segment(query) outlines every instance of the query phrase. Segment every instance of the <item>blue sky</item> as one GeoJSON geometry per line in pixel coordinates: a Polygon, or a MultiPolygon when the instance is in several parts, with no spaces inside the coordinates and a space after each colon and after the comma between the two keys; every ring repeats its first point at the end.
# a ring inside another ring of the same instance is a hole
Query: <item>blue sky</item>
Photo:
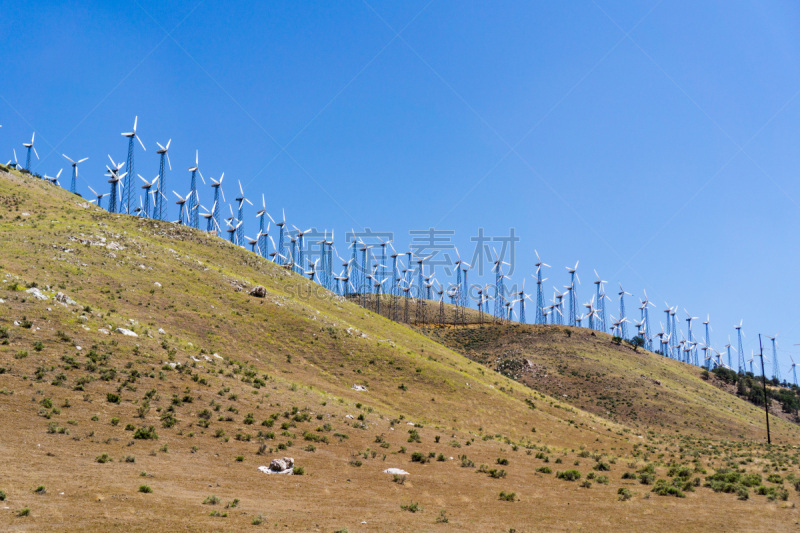
{"type": "MultiPolygon", "coordinates": [[[[262,193],[273,216],[285,207],[289,223],[336,230],[339,251],[344,255],[343,233],[353,227],[394,232],[396,245],[406,250],[411,229],[451,229],[462,255],[472,256],[471,238],[482,227],[488,236],[507,236],[511,227],[519,237],[512,280],[517,282],[534,272],[535,248],[550,265],[548,286],[568,283],[565,267],[580,260],[580,301],[590,299],[595,268],[615,294],[618,281],[638,298],[644,288],[659,307],[650,320],[661,319],[665,300],[700,317],[711,316],[712,344],[720,350],[740,319],[744,319],[746,356],[757,347],[757,333],[780,333],[781,371],[786,378],[800,332],[793,296],[798,294],[796,221],[800,205],[798,131],[800,120],[800,6],[793,2],[499,2],[464,4],[446,0],[334,3],[104,2],[5,2],[0,23],[3,81],[0,87],[0,160],[7,161],[35,131],[39,160],[32,170],[53,175],[67,163],[60,154],[90,158],[80,170],[79,191],[103,187],[106,155],[125,160],[126,142],[119,132],[130,131],[135,114],[147,152],[137,151],[136,171],[149,179],[159,173],[155,142],[172,141],[168,189],[186,193],[196,148],[205,177],[224,175],[229,200],[239,179],[257,205],[262,193]]],[[[246,234],[255,234],[254,209],[246,219],[246,234]]],[[[211,188],[200,190],[202,204],[210,207],[211,188]]],[[[629,316],[637,303],[628,298],[629,316]]]]}

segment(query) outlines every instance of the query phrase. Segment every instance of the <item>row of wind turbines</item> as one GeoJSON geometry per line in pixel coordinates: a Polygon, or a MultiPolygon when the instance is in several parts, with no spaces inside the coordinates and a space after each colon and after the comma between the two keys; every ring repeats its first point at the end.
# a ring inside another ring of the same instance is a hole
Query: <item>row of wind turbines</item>
{"type": "MultiPolygon", "coordinates": [[[[644,291],[638,307],[638,319],[627,315],[624,296],[633,296],[619,284],[617,317],[607,307],[611,299],[606,292],[606,282],[595,272],[594,293],[588,302],[580,303],[576,292],[580,282],[577,263],[566,269],[570,282],[560,290],[556,287],[549,301],[545,302],[543,268],[549,268],[536,251],[535,294],[525,292],[525,281],[518,287],[502,272],[508,264],[493,250],[486,250],[495,281],[484,286],[468,283],[469,266],[455,248],[456,259],[452,264],[456,279],[445,284],[438,282],[430,265],[426,276],[425,267],[441,250],[425,256],[409,251],[398,252],[390,240],[370,239],[352,230],[347,237],[350,259],[342,258],[335,246],[333,233],[287,226],[285,214],[277,221],[267,212],[265,195],[257,212],[258,230],[254,239],[244,234],[245,204],[254,205],[245,195],[239,180],[235,206],[228,202],[230,216],[223,219],[221,206],[226,200],[222,185],[224,173],[217,179],[208,177],[214,200],[210,210],[200,203],[197,178],[207,185],[199,165],[199,154],[196,150],[194,164],[186,169],[190,172],[189,189],[184,195],[172,190],[179,217],[172,222],[210,232],[240,246],[249,246],[251,251],[309,279],[340,295],[354,300],[393,320],[422,325],[465,325],[474,318],[466,312],[475,304],[478,324],[486,320],[527,322],[526,309],[527,301],[535,308],[534,324],[583,327],[629,339],[628,325],[636,331],[632,340],[646,349],[680,361],[709,369],[721,367],[755,374],[753,364],[756,354],[747,359],[743,347],[742,321],[734,327],[738,343],[735,349],[729,338],[722,351],[715,349],[710,340],[710,316],[704,322],[703,340],[696,339],[692,326],[699,319],[684,309],[686,319],[678,319],[678,307],[666,304],[659,332],[652,336],[650,309],[656,307],[644,291]],[[277,228],[277,244],[270,232],[273,225],[277,228]],[[686,333],[679,328],[682,320],[686,322],[686,333]],[[732,350],[737,353],[737,362],[732,361],[732,350]],[[338,261],[335,272],[334,255],[338,261]]],[[[138,116],[131,131],[121,133],[127,140],[127,159],[118,163],[109,154],[106,166],[107,192],[100,193],[88,187],[94,197],[91,202],[102,208],[104,198],[108,197],[107,212],[169,221],[168,171],[173,171],[169,155],[171,139],[164,144],[158,143],[159,173],[149,180],[134,172],[136,142],[146,151],[144,143],[137,133],[138,116]],[[133,193],[137,186],[143,191],[140,195],[133,193]]],[[[784,383],[777,354],[776,335],[771,337],[773,382],[784,383]]],[[[74,159],[62,154],[72,167],[69,190],[77,195],[78,166],[89,158],[74,159]]],[[[32,155],[39,159],[34,135],[22,145],[26,150],[25,171],[30,172],[32,155]]],[[[62,169],[53,177],[46,174],[41,178],[59,186],[62,169]]],[[[791,357],[790,372],[797,386],[796,364],[791,357]]],[[[14,149],[14,158],[6,166],[21,169],[14,149]]]]}

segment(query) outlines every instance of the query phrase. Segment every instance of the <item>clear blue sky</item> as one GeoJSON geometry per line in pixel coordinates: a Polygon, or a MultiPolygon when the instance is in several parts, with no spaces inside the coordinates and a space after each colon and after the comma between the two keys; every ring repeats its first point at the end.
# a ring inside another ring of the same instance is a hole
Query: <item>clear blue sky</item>
{"type": "MultiPolygon", "coordinates": [[[[344,255],[343,233],[352,227],[394,232],[397,247],[407,249],[410,230],[450,229],[463,255],[472,255],[470,238],[482,227],[487,236],[519,235],[513,280],[517,282],[534,272],[535,248],[550,265],[548,286],[568,283],[565,267],[580,259],[580,300],[588,301],[596,268],[615,294],[617,281],[638,298],[644,288],[658,305],[651,321],[662,320],[664,301],[712,321],[712,344],[720,350],[740,319],[744,319],[746,354],[757,347],[757,333],[779,334],[783,376],[789,377],[789,355],[800,336],[795,300],[800,291],[797,269],[800,150],[800,5],[794,2],[589,1],[460,3],[447,0],[391,2],[373,0],[334,3],[262,2],[254,6],[239,2],[3,2],[0,37],[3,79],[0,90],[0,157],[5,163],[35,131],[40,159],[32,170],[41,173],[70,172],[61,154],[91,159],[81,167],[80,191],[107,186],[102,176],[107,154],[124,161],[127,144],[119,132],[130,131],[135,114],[148,152],[137,151],[136,170],[149,179],[159,172],[155,143],[172,139],[169,187],[185,194],[196,148],[205,177],[224,175],[229,200],[239,179],[256,204],[263,192],[273,216],[285,207],[289,223],[336,230],[339,251],[344,255]]],[[[246,234],[255,234],[253,209],[246,220],[246,234]]],[[[210,207],[210,188],[201,188],[201,202],[210,207]]],[[[627,299],[630,316],[637,302],[627,299]]]]}

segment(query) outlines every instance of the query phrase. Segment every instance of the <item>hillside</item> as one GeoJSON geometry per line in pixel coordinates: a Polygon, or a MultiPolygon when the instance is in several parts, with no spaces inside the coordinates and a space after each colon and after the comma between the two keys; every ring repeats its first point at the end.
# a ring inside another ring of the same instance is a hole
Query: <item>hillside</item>
{"type": "Polygon", "coordinates": [[[516,334],[494,338],[451,327],[443,341],[466,352],[518,349],[590,359],[599,379],[610,380],[628,368],[663,383],[658,389],[631,380],[643,406],[636,416],[597,409],[599,388],[564,382],[565,389],[535,391],[407,327],[378,316],[244,250],[199,231],[160,222],[107,213],[42,180],[0,169],[0,343],[0,424],[4,429],[0,450],[0,522],[5,530],[252,530],[325,531],[474,530],[478,531],[608,529],[775,530],[795,524],[798,427],[777,421],[773,448],[762,446],[757,410],[701,381],[694,372],[646,354],[616,353],[606,342],[550,327],[528,338],[516,334]],[[721,467],[759,475],[759,483],[730,482],[734,494],[702,486],[721,467]],[[266,475],[256,468],[280,456],[292,456],[303,476],[266,475]],[[411,473],[397,478],[382,471],[392,466],[411,473]],[[686,424],[661,412],[671,404],[686,424]],[[256,284],[266,288],[263,299],[248,294],[256,284]],[[478,335],[473,346],[459,335],[478,335]]]}
{"type": "MultiPolygon", "coordinates": [[[[719,439],[766,440],[766,434],[763,409],[723,391],[715,376],[703,379],[703,369],[640,349],[636,350],[628,343],[614,344],[611,335],[587,329],[562,326],[508,325],[488,324],[481,328],[421,328],[430,337],[536,390],[561,400],[578,408],[642,431],[665,432],[719,439]]],[[[780,442],[793,442],[799,428],[787,421],[776,403],[772,413],[772,438],[780,442]]]]}

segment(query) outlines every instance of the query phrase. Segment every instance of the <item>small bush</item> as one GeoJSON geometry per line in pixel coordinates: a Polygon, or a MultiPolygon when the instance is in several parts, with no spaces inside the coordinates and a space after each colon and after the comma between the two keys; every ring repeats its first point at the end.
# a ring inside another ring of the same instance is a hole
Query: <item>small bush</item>
{"type": "Polygon", "coordinates": [[[630,500],[633,496],[633,494],[629,489],[622,487],[620,487],[617,492],[619,501],[626,501],[630,500]]]}
{"type": "Polygon", "coordinates": [[[581,473],[576,470],[569,470],[562,472],[557,472],[555,476],[559,479],[562,479],[568,481],[575,481],[581,478],[581,473]]]}
{"type": "Polygon", "coordinates": [[[136,430],[133,437],[134,439],[151,440],[157,440],[158,436],[153,426],[147,427],[141,427],[136,430]]]}
{"type": "Polygon", "coordinates": [[[684,499],[685,495],[681,489],[675,485],[669,484],[666,480],[662,479],[658,479],[652,491],[658,495],[663,496],[673,496],[684,499]]]}
{"type": "Polygon", "coordinates": [[[96,458],[96,462],[101,463],[99,464],[104,464],[108,462],[109,462],[113,461],[107,453],[104,453],[97,457],[96,458]]]}
{"type": "Polygon", "coordinates": [[[40,485],[33,491],[35,494],[42,495],[46,494],[46,490],[45,486],[41,485],[40,485]]]}
{"type": "Polygon", "coordinates": [[[144,493],[152,493],[153,491],[153,489],[148,485],[140,485],[138,489],[139,492],[144,493]]]}
{"type": "Polygon", "coordinates": [[[16,513],[18,517],[26,517],[30,515],[30,508],[26,507],[17,511],[17,513],[16,513]]]}
{"type": "Polygon", "coordinates": [[[205,498],[202,503],[206,505],[216,505],[220,503],[220,498],[215,495],[210,495],[205,498]]]}
{"type": "Polygon", "coordinates": [[[509,463],[508,459],[504,458],[498,458],[495,462],[499,465],[507,466],[509,463]]]}
{"type": "Polygon", "coordinates": [[[516,494],[513,492],[509,492],[501,491],[499,495],[499,499],[502,501],[508,501],[512,502],[516,501],[516,494]]]}
{"type": "Polygon", "coordinates": [[[550,474],[552,473],[552,469],[550,467],[546,466],[541,466],[536,469],[537,472],[545,474],[550,474]]]}
{"type": "Polygon", "coordinates": [[[401,510],[412,512],[412,513],[421,512],[424,510],[417,502],[412,501],[410,504],[406,505],[402,505],[400,506],[401,510]]]}
{"type": "Polygon", "coordinates": [[[303,475],[305,474],[305,470],[304,467],[298,466],[294,466],[292,471],[293,475],[303,475]]]}
{"type": "Polygon", "coordinates": [[[413,452],[411,456],[411,462],[418,462],[422,464],[429,462],[428,458],[424,453],[420,452],[413,452]]]}
{"type": "Polygon", "coordinates": [[[5,492],[1,490],[0,491],[0,501],[5,501],[7,496],[5,492]]]}
{"type": "Polygon", "coordinates": [[[120,402],[120,397],[118,394],[112,393],[107,393],[106,398],[107,396],[107,401],[110,403],[114,403],[119,404],[120,402]]]}

